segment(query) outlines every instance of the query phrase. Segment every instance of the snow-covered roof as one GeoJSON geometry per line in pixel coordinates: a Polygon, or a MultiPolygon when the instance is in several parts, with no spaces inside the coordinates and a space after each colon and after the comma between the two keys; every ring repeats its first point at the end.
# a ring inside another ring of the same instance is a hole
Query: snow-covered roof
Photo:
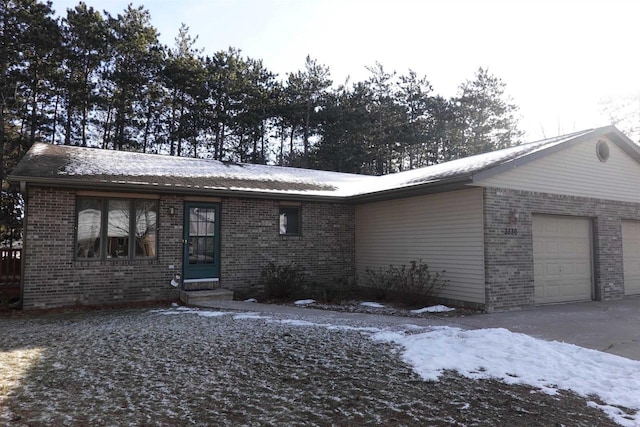
{"type": "Polygon", "coordinates": [[[626,143],[631,143],[618,130],[611,126],[547,139],[418,169],[382,176],[370,176],[275,166],[232,163],[206,159],[201,159],[35,143],[15,169],[10,179],[16,181],[47,183],[51,185],[70,185],[119,188],[135,188],[156,191],[195,192],[211,194],[236,193],[259,195],[298,196],[322,198],[340,198],[365,197],[377,194],[385,194],[408,189],[433,187],[447,183],[470,184],[477,174],[508,165],[516,166],[520,163],[560,148],[565,144],[612,134],[626,143]]]}

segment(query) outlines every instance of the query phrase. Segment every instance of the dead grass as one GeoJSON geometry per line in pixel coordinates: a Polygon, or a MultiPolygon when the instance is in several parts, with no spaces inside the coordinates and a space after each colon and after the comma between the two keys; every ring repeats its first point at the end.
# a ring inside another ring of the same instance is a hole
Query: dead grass
{"type": "MultiPolygon", "coordinates": [[[[601,411],[587,407],[585,400],[569,393],[550,396],[523,386],[511,386],[495,381],[473,381],[449,371],[439,382],[423,382],[400,358],[392,346],[372,341],[362,329],[339,330],[281,322],[277,316],[235,317],[232,313],[209,318],[187,314],[166,315],[146,309],[51,314],[3,319],[0,327],[0,422],[11,426],[158,425],[492,425],[613,425],[601,411]]],[[[350,325],[365,328],[377,325],[350,325]]]]}

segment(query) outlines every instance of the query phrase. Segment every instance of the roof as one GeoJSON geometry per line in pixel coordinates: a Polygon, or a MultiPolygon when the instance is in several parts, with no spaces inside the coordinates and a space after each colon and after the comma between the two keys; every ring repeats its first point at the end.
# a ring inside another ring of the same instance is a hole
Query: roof
{"type": "Polygon", "coordinates": [[[47,185],[162,192],[177,192],[216,195],[232,194],[256,197],[262,197],[359,200],[400,196],[416,192],[426,193],[461,188],[489,175],[512,168],[582,141],[606,136],[640,163],[639,148],[612,125],[538,141],[435,165],[383,176],[370,176],[275,166],[231,163],[211,160],[36,143],[18,164],[9,178],[12,182],[23,182],[47,185]]]}

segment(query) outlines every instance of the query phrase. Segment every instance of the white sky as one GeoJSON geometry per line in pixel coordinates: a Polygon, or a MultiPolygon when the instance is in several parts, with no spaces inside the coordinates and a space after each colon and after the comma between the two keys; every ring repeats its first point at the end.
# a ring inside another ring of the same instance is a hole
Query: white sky
{"type": "MultiPolygon", "coordinates": [[[[602,115],[599,101],[607,97],[640,93],[640,59],[637,54],[638,41],[637,21],[640,14],[640,2],[632,0],[514,0],[508,1],[414,0],[147,0],[143,2],[131,0],[134,6],[142,4],[150,11],[153,25],[160,31],[162,43],[172,47],[181,23],[188,25],[191,34],[199,36],[197,44],[207,54],[232,46],[241,50],[244,55],[263,60],[266,67],[281,77],[302,67],[307,53],[330,68],[334,82],[341,83],[349,75],[352,81],[364,80],[369,75],[365,67],[379,61],[389,70],[405,73],[410,68],[428,77],[437,93],[447,97],[455,95],[460,84],[473,76],[478,67],[484,67],[507,83],[507,92],[520,107],[521,127],[531,140],[609,124],[608,119],[602,115]]],[[[130,0],[84,0],[89,5],[116,15],[125,9],[130,0]]],[[[79,2],[71,0],[53,0],[53,8],[59,13],[79,2]]]]}

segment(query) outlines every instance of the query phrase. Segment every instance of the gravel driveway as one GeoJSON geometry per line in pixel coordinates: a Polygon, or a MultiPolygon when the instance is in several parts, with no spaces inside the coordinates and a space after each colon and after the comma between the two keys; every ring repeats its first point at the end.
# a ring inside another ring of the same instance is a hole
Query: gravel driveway
{"type": "MultiPolygon", "coordinates": [[[[588,406],[586,400],[572,393],[561,391],[555,395],[544,394],[527,386],[509,385],[493,380],[472,380],[448,371],[436,382],[423,381],[400,357],[397,347],[371,339],[371,333],[380,326],[370,322],[319,326],[302,317],[221,312],[182,313],[174,308],[114,310],[0,318],[0,422],[11,426],[78,425],[381,425],[539,425],[606,426],[615,424],[602,412],[588,406]]],[[[384,325],[386,329],[409,331],[412,327],[384,325]]]]}

